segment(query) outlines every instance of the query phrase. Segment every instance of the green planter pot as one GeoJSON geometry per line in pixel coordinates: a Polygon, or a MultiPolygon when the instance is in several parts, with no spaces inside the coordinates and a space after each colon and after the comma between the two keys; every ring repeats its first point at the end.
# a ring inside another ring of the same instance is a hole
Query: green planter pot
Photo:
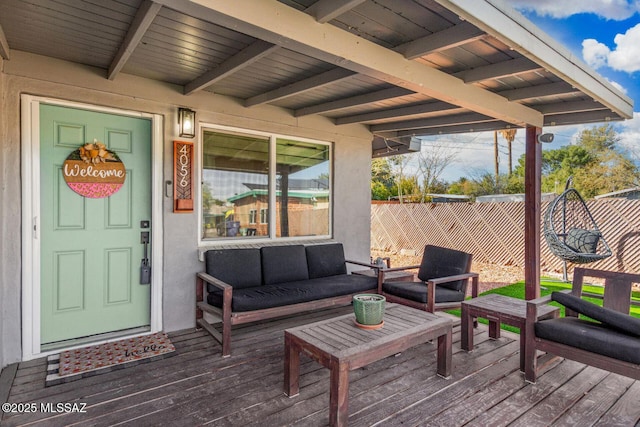
{"type": "Polygon", "coordinates": [[[361,325],[366,325],[370,326],[382,324],[383,320],[386,299],[384,296],[376,294],[359,294],[353,296],[353,306],[356,319],[356,322],[361,325]]]}

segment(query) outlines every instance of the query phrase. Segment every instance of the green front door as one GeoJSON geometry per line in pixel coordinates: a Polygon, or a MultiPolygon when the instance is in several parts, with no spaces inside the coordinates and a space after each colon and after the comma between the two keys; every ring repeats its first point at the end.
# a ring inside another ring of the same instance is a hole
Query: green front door
{"type": "Polygon", "coordinates": [[[140,265],[144,249],[141,243],[141,231],[152,231],[141,226],[141,221],[151,221],[151,120],[65,107],[41,104],[40,109],[40,166],[41,304],[41,343],[45,344],[150,325],[150,284],[140,284],[140,265]],[[126,170],[126,180],[118,192],[106,198],[90,198],[79,195],[66,184],[62,173],[63,163],[70,153],[94,139],[102,142],[121,159],[126,170]]]}

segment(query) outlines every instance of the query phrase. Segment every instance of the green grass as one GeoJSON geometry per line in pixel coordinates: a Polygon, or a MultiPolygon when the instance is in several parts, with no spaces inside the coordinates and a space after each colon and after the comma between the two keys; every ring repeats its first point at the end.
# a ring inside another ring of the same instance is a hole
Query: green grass
{"type": "MultiPolygon", "coordinates": [[[[503,287],[493,289],[482,293],[479,295],[498,294],[525,300],[525,283],[522,281],[503,287]]],[[[542,278],[540,292],[543,297],[555,291],[559,291],[571,289],[571,283],[564,282],[552,279],[542,278]]],[[[599,295],[603,295],[605,287],[592,285],[583,285],[583,291],[585,292],[599,295]]],[[[629,313],[633,316],[640,318],[640,306],[632,306],[629,313]]],[[[519,329],[511,326],[502,324],[501,329],[519,333],[519,329]]],[[[602,306],[602,299],[586,297],[583,299],[602,306]]],[[[640,292],[633,291],[632,294],[632,300],[640,302],[640,292]]],[[[560,307],[560,316],[564,316],[564,306],[552,301],[550,304],[560,307]]],[[[447,312],[460,317],[460,309],[455,309],[447,312]]],[[[488,324],[487,319],[479,318],[480,323],[488,324]]]]}

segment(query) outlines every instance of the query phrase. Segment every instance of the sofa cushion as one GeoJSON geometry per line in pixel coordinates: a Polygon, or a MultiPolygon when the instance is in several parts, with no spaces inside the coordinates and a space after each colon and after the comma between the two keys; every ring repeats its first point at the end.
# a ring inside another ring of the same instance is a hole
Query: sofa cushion
{"type": "Polygon", "coordinates": [[[568,293],[558,292],[552,292],[551,299],[570,309],[605,324],[610,327],[625,333],[640,337],[640,319],[617,311],[605,308],[568,293]]]}
{"type": "MultiPolygon", "coordinates": [[[[427,284],[420,282],[384,282],[382,288],[383,292],[389,294],[421,303],[427,303],[427,284]]],[[[465,296],[463,292],[437,285],[435,289],[435,303],[454,302],[459,302],[464,300],[465,296]]]]}
{"type": "Polygon", "coordinates": [[[343,247],[342,243],[335,243],[333,244],[328,244],[310,245],[305,248],[309,275],[311,279],[323,277],[339,275],[347,273],[343,247]]]}
{"type": "Polygon", "coordinates": [[[631,363],[640,364],[640,338],[626,334],[600,323],[571,317],[543,320],[535,323],[535,333],[537,337],[571,346],[631,363]]]}
{"type": "MultiPolygon", "coordinates": [[[[205,253],[205,265],[206,273],[238,289],[259,286],[262,284],[262,278],[261,257],[259,249],[215,249],[209,250],[205,253]]],[[[210,286],[209,291],[216,289],[210,286]]]]}
{"type": "MultiPolygon", "coordinates": [[[[425,246],[421,265],[418,274],[418,278],[423,281],[427,281],[431,279],[452,276],[469,272],[472,255],[461,251],[430,245],[425,246]]],[[[468,280],[457,281],[438,285],[440,287],[462,292],[466,292],[466,287],[468,280]]]]}
{"type": "Polygon", "coordinates": [[[305,249],[303,245],[288,245],[283,246],[269,246],[260,248],[262,259],[262,275],[264,285],[269,285],[287,282],[305,280],[309,278],[305,249]]]}
{"type": "MultiPolygon", "coordinates": [[[[233,292],[232,311],[239,312],[258,310],[312,301],[359,292],[370,291],[376,288],[377,283],[375,278],[353,275],[341,275],[328,278],[322,278],[266,285],[260,287],[241,289],[233,292]]],[[[222,295],[218,293],[208,294],[208,303],[218,307],[222,307],[222,295]]]]}
{"type": "Polygon", "coordinates": [[[599,239],[601,237],[601,233],[594,231],[576,228],[572,228],[567,233],[565,240],[566,245],[578,253],[589,253],[593,254],[596,253],[599,239]]]}

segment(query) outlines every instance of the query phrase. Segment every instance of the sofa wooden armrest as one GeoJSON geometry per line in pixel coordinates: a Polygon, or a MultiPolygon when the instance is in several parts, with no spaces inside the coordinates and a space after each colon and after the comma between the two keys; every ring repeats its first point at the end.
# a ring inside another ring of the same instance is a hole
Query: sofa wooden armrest
{"type": "Polygon", "coordinates": [[[463,274],[431,279],[425,282],[427,285],[427,311],[434,312],[435,308],[435,291],[436,285],[444,284],[466,279],[472,279],[472,298],[478,297],[478,290],[479,286],[478,282],[479,278],[479,273],[465,273],[463,274]]]}

